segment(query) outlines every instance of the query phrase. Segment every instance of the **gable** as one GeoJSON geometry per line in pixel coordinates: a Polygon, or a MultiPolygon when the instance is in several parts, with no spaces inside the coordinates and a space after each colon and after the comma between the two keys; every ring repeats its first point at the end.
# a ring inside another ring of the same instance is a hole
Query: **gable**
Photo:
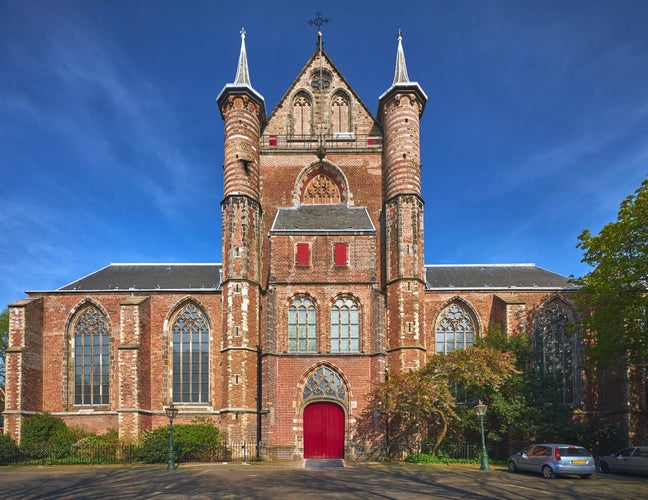
{"type": "Polygon", "coordinates": [[[379,125],[367,107],[357,95],[323,49],[318,48],[306,64],[274,109],[268,119],[263,133],[264,137],[275,136],[320,136],[335,137],[346,139],[352,136],[362,137],[366,136],[381,137],[382,133],[379,125]]]}

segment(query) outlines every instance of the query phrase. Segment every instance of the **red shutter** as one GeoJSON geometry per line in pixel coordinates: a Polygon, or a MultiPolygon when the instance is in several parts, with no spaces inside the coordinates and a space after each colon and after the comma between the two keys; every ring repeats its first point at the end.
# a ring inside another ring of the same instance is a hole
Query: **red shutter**
{"type": "Polygon", "coordinates": [[[310,266],[309,243],[298,243],[297,245],[296,258],[296,262],[297,266],[310,266]]]}
{"type": "Polygon", "coordinates": [[[348,263],[347,250],[348,245],[345,243],[336,243],[334,246],[334,262],[336,266],[347,266],[348,263]]]}

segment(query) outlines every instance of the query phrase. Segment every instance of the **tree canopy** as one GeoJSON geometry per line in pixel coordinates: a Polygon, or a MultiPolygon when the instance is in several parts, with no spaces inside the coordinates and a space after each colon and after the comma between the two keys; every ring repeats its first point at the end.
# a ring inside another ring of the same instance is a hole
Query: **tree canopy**
{"type": "Polygon", "coordinates": [[[638,189],[621,203],[617,220],[604,226],[598,235],[594,235],[587,229],[583,230],[579,237],[578,247],[584,251],[582,261],[593,268],[591,272],[577,279],[580,289],[577,296],[579,303],[587,313],[584,317],[584,324],[593,334],[593,341],[586,346],[589,358],[601,367],[607,367],[621,358],[628,363],[645,363],[648,355],[648,177],[638,189]]]}

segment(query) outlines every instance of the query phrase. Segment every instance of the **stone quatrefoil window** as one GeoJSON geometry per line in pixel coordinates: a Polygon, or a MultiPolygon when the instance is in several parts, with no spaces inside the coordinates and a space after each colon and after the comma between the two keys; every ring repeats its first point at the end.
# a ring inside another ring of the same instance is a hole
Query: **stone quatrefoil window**
{"type": "Polygon", "coordinates": [[[574,323],[566,306],[559,301],[555,301],[543,307],[537,314],[534,324],[534,331],[536,362],[536,370],[543,375],[554,377],[562,390],[564,403],[569,404],[577,401],[580,387],[578,374],[579,356],[579,348],[578,335],[570,330],[570,324],[574,323]]]}
{"type": "Polygon", "coordinates": [[[80,312],[74,324],[73,330],[74,334],[74,405],[109,405],[110,358],[108,319],[96,307],[90,306],[80,312]]]}
{"type": "Polygon", "coordinates": [[[440,316],[437,326],[436,333],[436,352],[439,354],[446,354],[454,351],[468,348],[473,346],[475,337],[475,330],[474,321],[465,309],[459,303],[453,303],[444,309],[440,316]]]}
{"type": "Polygon", "coordinates": [[[341,200],[339,187],[326,175],[324,174],[317,174],[308,184],[304,192],[303,204],[339,204],[341,200]]]}
{"type": "Polygon", "coordinates": [[[207,319],[204,313],[194,304],[188,304],[179,311],[172,325],[173,373],[173,401],[183,403],[208,403],[209,375],[209,328],[207,319]]]}
{"type": "Polygon", "coordinates": [[[316,398],[322,398],[335,399],[344,402],[346,393],[344,383],[338,374],[326,366],[323,366],[318,368],[309,376],[304,388],[303,395],[303,401],[316,398]]]}
{"type": "Polygon", "coordinates": [[[289,308],[288,315],[288,350],[291,352],[316,352],[316,309],[311,299],[307,297],[298,297],[294,299],[289,308]]]}

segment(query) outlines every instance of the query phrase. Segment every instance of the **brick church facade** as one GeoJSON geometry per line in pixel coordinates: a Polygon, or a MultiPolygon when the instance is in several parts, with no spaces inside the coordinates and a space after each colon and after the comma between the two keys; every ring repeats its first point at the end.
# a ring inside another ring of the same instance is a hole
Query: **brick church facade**
{"type": "Polygon", "coordinates": [[[263,96],[251,86],[243,32],[235,82],[225,86],[216,100],[225,126],[222,264],[112,264],[57,290],[33,292],[10,306],[10,341],[7,353],[5,432],[19,440],[22,422],[35,412],[47,411],[76,426],[100,433],[116,428],[121,438],[137,440],[147,430],[169,424],[163,408],[172,403],[180,410],[176,422],[187,423],[198,417],[212,419],[229,439],[263,443],[294,456],[352,457],[364,442],[356,427],[367,403],[366,394],[389,373],[420,368],[431,355],[469,347],[495,323],[510,334],[538,335],[544,370],[564,369],[564,403],[579,404],[583,393],[578,343],[562,342],[568,324],[578,318],[570,294],[574,291],[569,279],[533,265],[425,265],[419,129],[427,98],[419,84],[409,80],[400,35],[393,82],[380,97],[375,117],[322,49],[322,41],[272,112],[267,116],[263,96]]]}

